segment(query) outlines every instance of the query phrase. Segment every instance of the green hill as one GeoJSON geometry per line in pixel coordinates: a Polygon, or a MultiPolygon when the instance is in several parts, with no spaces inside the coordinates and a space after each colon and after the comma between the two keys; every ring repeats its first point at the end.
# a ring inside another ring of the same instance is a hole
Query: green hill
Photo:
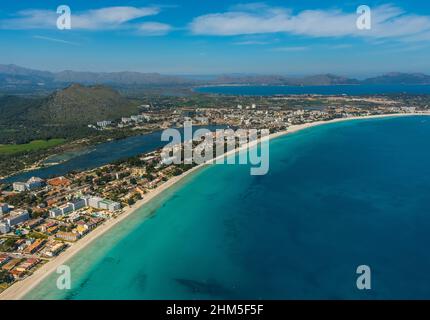
{"type": "Polygon", "coordinates": [[[56,92],[51,95],[42,103],[40,107],[30,109],[28,113],[28,119],[48,124],[85,125],[103,120],[114,120],[137,112],[137,106],[127,99],[121,96],[117,91],[105,86],[92,86],[88,87],[77,84],[74,84],[67,88],[56,92]]]}
{"type": "Polygon", "coordinates": [[[85,86],[74,84],[67,88],[53,93],[46,97],[34,97],[6,96],[0,97],[0,144],[23,144],[37,139],[46,140],[57,138],[74,139],[94,134],[94,130],[87,126],[103,120],[115,120],[138,112],[137,102],[127,99],[111,88],[104,86],[85,86]]]}

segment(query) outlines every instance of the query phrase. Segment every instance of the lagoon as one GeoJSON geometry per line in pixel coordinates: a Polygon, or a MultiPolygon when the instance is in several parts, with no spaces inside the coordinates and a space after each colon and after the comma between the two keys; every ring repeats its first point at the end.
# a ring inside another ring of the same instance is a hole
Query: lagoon
{"type": "MultiPolygon", "coordinates": [[[[0,183],[12,183],[18,181],[25,181],[34,176],[42,178],[46,178],[63,175],[75,171],[89,170],[95,168],[123,159],[150,152],[163,147],[167,142],[161,141],[162,130],[151,133],[127,137],[123,139],[106,142],[87,148],[73,152],[69,152],[51,157],[44,163],[48,164],[51,162],[60,162],[60,163],[37,169],[16,174],[2,180],[0,180],[0,183]]],[[[210,126],[193,126],[193,132],[200,128],[206,128],[210,130],[215,130],[218,128],[225,128],[225,126],[210,126]]],[[[179,128],[179,132],[183,133],[183,128],[179,128]]]]}

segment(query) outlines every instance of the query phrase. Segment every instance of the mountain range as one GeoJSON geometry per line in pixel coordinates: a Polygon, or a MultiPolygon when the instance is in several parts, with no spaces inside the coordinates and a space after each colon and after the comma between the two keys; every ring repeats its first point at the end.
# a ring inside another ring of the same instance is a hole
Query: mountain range
{"type": "Polygon", "coordinates": [[[26,68],[11,64],[5,65],[0,65],[0,89],[7,91],[35,89],[48,90],[67,87],[73,83],[79,83],[85,85],[93,85],[98,84],[109,85],[117,88],[128,87],[163,87],[178,86],[187,87],[197,85],[241,84],[246,85],[280,85],[303,86],[315,85],[372,84],[392,84],[425,85],[430,84],[430,76],[422,73],[390,73],[379,76],[361,80],[329,74],[316,75],[301,77],[292,77],[280,75],[235,75],[229,74],[205,78],[168,75],[164,75],[157,73],[125,72],[89,72],[69,71],[54,72],[35,70],[26,68]]]}

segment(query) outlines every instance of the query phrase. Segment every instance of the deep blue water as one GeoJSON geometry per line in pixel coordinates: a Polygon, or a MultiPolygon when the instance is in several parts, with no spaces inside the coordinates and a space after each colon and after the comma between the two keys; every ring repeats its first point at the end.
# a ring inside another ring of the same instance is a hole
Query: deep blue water
{"type": "Polygon", "coordinates": [[[338,95],[344,94],[347,95],[361,95],[384,94],[399,94],[403,93],[414,94],[430,94],[430,85],[329,85],[327,86],[212,86],[195,88],[195,91],[203,93],[210,93],[230,95],[250,95],[261,96],[280,95],[303,94],[338,95]]]}
{"type": "Polygon", "coordinates": [[[202,170],[139,210],[68,262],[72,272],[72,290],[60,291],[55,288],[56,274],[51,275],[29,294],[26,298],[53,299],[268,299],[367,299],[430,298],[430,138],[430,117],[403,117],[342,122],[311,128],[271,141],[270,170],[266,176],[250,176],[248,165],[215,165],[202,170]],[[370,266],[372,273],[372,290],[360,291],[356,288],[356,267],[363,264],[370,266]],[[143,218],[150,212],[151,218],[143,218]]]}
{"type": "MultiPolygon", "coordinates": [[[[86,170],[102,166],[112,162],[141,154],[153,151],[164,146],[167,142],[161,141],[162,130],[147,134],[134,136],[123,139],[102,143],[81,152],[66,161],[59,164],[17,174],[0,181],[3,183],[10,183],[18,181],[25,181],[34,176],[42,178],[63,175],[72,171],[86,170]]],[[[218,128],[223,128],[223,126],[203,126],[211,130],[218,128]]],[[[201,126],[194,126],[193,131],[203,127],[201,126]]],[[[183,128],[179,129],[182,135],[183,128]]]]}

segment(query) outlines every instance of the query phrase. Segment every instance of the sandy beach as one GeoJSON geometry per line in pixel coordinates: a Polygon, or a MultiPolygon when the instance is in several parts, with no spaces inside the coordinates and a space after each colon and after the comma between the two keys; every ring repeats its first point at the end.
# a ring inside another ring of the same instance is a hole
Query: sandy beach
{"type": "MultiPolygon", "coordinates": [[[[70,246],[67,250],[51,260],[38,269],[30,276],[23,280],[19,281],[0,294],[0,300],[13,300],[22,299],[27,293],[33,289],[48,276],[57,270],[57,267],[64,264],[82,249],[89,245],[100,236],[125,219],[141,207],[185,177],[210,164],[214,159],[207,163],[199,165],[186,172],[179,176],[172,178],[160,186],[146,194],[143,200],[138,201],[135,205],[127,208],[121,215],[114,219],[110,219],[83,238],[70,246]]],[[[265,138],[271,140],[290,133],[297,132],[304,129],[320,125],[344,121],[363,119],[405,116],[430,115],[430,113],[415,113],[409,114],[406,113],[402,114],[394,114],[380,115],[361,117],[353,117],[336,119],[328,121],[320,121],[291,126],[288,130],[272,134],[265,138]]],[[[223,157],[242,151],[260,142],[256,141],[238,149],[225,153],[223,157]]]]}

